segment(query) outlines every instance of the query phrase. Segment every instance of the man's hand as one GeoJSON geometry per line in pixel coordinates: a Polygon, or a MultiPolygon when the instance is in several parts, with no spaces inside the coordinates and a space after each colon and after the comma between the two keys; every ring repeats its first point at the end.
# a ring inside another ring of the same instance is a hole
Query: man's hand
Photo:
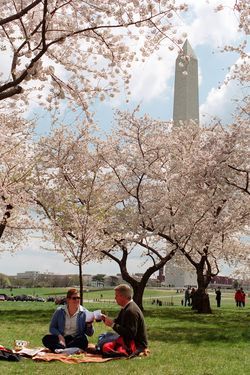
{"type": "Polygon", "coordinates": [[[59,343],[65,347],[66,347],[65,338],[61,335],[58,336],[59,340],[59,343]]]}
{"type": "Polygon", "coordinates": [[[102,315],[102,320],[103,320],[105,325],[111,327],[112,327],[113,323],[114,325],[114,320],[104,315],[102,315]]]}

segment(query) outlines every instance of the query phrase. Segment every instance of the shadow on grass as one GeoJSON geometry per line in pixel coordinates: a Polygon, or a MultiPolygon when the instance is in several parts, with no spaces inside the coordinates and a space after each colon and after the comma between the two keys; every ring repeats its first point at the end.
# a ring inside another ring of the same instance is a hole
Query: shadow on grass
{"type": "MultiPolygon", "coordinates": [[[[1,321],[2,324],[11,322],[15,322],[17,324],[24,324],[28,325],[31,323],[44,324],[48,325],[54,312],[59,306],[54,305],[44,308],[44,307],[40,309],[38,305],[32,302],[28,307],[21,306],[13,306],[7,305],[6,309],[0,309],[1,321]]],[[[116,305],[115,307],[107,308],[103,309],[103,312],[113,317],[117,316],[119,309],[116,305]]],[[[90,305],[86,308],[91,311],[103,307],[100,305],[90,305]]]]}
{"type": "Polygon", "coordinates": [[[227,344],[233,344],[241,342],[250,342],[250,317],[248,311],[224,310],[214,311],[213,314],[198,314],[194,311],[181,308],[175,309],[167,308],[165,309],[152,309],[145,312],[145,317],[149,323],[148,328],[149,340],[153,340],[167,342],[171,343],[182,342],[192,343],[197,345],[206,342],[219,342],[227,344]]]}
{"type": "MultiPolygon", "coordinates": [[[[145,315],[149,339],[149,341],[156,341],[168,343],[173,343],[184,342],[196,345],[204,343],[219,343],[228,345],[250,342],[250,315],[248,310],[237,311],[232,309],[216,310],[211,314],[208,315],[198,314],[189,309],[168,307],[164,308],[151,307],[145,311],[145,315]]],[[[13,329],[15,329],[15,325],[27,327],[31,324],[44,325],[48,325],[52,315],[56,308],[52,306],[47,309],[36,307],[30,307],[21,307],[1,311],[1,324],[7,324],[13,321],[13,329]]],[[[119,309],[118,307],[107,307],[104,312],[113,317],[117,316],[119,309]]],[[[96,306],[88,306],[89,311],[96,307],[96,306]]],[[[97,307],[102,308],[101,304],[97,307]]]]}
{"type": "Polygon", "coordinates": [[[169,321],[170,320],[175,320],[183,322],[194,322],[203,324],[212,323],[218,324],[219,323],[226,322],[230,324],[242,322],[243,319],[250,322],[250,314],[249,310],[236,310],[232,309],[218,310],[214,310],[212,314],[199,314],[195,311],[191,309],[181,308],[176,308],[168,307],[166,308],[155,308],[147,309],[144,312],[145,317],[153,319],[155,318],[169,321]]]}

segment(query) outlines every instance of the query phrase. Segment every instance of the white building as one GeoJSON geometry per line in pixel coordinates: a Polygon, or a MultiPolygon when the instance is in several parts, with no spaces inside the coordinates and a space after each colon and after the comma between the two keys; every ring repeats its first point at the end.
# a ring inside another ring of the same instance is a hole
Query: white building
{"type": "Polygon", "coordinates": [[[30,279],[34,280],[41,274],[37,271],[26,271],[22,273],[17,273],[17,278],[22,279],[30,279]]]}
{"type": "Polygon", "coordinates": [[[171,264],[171,262],[168,262],[165,267],[165,286],[169,286],[177,288],[184,288],[188,286],[195,287],[197,287],[197,277],[195,269],[193,270],[184,269],[184,268],[175,264],[171,264]]]}

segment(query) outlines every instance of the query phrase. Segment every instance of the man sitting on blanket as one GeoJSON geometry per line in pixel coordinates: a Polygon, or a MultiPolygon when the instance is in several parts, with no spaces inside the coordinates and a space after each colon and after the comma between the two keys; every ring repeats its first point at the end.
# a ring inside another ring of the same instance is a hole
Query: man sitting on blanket
{"type": "Polygon", "coordinates": [[[119,352],[124,355],[138,354],[146,349],[148,344],[145,324],[142,312],[135,302],[132,299],[132,290],[128,285],[122,284],[115,288],[115,297],[117,304],[121,306],[121,310],[118,315],[114,320],[102,314],[102,319],[107,326],[112,328],[118,335],[113,341],[104,343],[102,346],[102,353],[112,354],[112,352],[119,352]]]}

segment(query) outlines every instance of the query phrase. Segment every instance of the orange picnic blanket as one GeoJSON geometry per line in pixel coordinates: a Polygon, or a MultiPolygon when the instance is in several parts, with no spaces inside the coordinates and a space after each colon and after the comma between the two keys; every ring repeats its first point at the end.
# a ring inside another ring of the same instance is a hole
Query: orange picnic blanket
{"type": "Polygon", "coordinates": [[[53,353],[41,352],[31,358],[36,361],[43,361],[47,362],[54,361],[60,361],[64,363],[72,364],[85,363],[100,363],[109,361],[118,358],[103,358],[101,355],[95,354],[84,353],[71,355],[59,354],[53,353]]]}

